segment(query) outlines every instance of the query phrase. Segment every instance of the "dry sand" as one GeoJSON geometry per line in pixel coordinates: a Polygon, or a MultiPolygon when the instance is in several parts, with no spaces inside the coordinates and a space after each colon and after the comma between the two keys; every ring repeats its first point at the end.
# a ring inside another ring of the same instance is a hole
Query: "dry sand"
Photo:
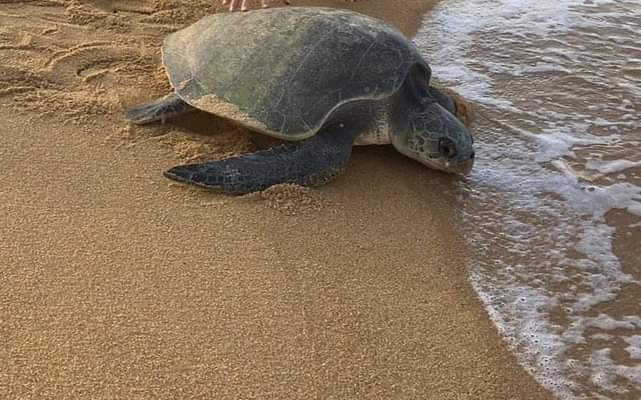
{"type": "MultiPolygon", "coordinates": [[[[386,148],[357,149],[346,175],[317,191],[285,186],[243,198],[229,198],[172,183],[160,175],[162,170],[183,161],[227,156],[254,148],[250,134],[206,115],[193,115],[178,124],[131,129],[123,119],[124,106],[163,94],[169,88],[158,64],[158,45],[163,35],[222,7],[215,0],[32,1],[0,0],[0,156],[3,162],[0,189],[0,399],[248,399],[330,399],[412,398],[435,399],[538,399],[551,398],[515,362],[469,286],[464,265],[465,245],[457,226],[457,192],[449,177],[429,170],[386,148]]],[[[429,1],[371,1],[347,5],[339,0],[304,3],[346,6],[385,18],[412,35],[429,1]]]]}

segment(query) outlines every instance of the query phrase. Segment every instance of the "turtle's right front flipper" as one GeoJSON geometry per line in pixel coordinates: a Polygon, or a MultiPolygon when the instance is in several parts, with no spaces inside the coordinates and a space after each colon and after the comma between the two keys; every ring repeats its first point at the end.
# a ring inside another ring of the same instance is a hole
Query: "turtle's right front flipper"
{"type": "Polygon", "coordinates": [[[178,96],[174,93],[152,102],[132,107],[127,110],[127,117],[131,123],[141,125],[151,123],[157,121],[164,123],[165,120],[194,110],[194,108],[185,102],[178,96]]]}
{"type": "Polygon", "coordinates": [[[340,127],[326,130],[307,140],[300,142],[290,142],[268,149],[223,160],[174,167],[165,172],[165,176],[176,181],[184,182],[232,195],[239,195],[263,190],[273,185],[287,183],[313,187],[322,185],[330,181],[343,171],[350,158],[353,140],[357,133],[346,132],[340,127]]]}

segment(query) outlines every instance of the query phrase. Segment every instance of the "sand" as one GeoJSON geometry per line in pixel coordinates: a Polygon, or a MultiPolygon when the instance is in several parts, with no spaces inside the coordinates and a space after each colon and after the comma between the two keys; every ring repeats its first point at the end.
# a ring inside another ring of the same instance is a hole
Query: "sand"
{"type": "MultiPolygon", "coordinates": [[[[123,107],[164,94],[169,89],[158,59],[161,36],[222,7],[214,0],[32,1],[0,0],[0,156],[3,162],[0,189],[0,398],[5,399],[318,399],[420,398],[425,399],[545,399],[550,398],[514,360],[468,284],[465,266],[466,244],[457,228],[457,192],[451,177],[429,170],[385,147],[358,148],[345,175],[319,190],[284,186],[241,198],[225,197],[167,181],[160,172],[181,162],[224,157],[253,149],[257,145],[248,132],[206,115],[195,114],[170,125],[132,128],[123,121],[123,107]]],[[[348,4],[336,0],[312,3],[346,6],[390,20],[408,34],[414,33],[429,1],[373,1],[348,4]]]]}

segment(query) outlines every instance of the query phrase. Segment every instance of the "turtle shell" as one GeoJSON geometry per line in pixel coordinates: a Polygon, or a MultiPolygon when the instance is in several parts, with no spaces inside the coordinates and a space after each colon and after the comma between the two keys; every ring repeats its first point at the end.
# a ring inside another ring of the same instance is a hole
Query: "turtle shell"
{"type": "Polygon", "coordinates": [[[379,20],[349,11],[318,7],[288,7],[240,13],[227,13],[208,16],[188,27],[169,35],[162,45],[162,55],[167,74],[177,94],[190,105],[207,112],[233,120],[249,128],[280,139],[301,140],[315,135],[335,110],[350,101],[383,99],[395,93],[403,83],[410,69],[417,64],[424,66],[425,84],[429,83],[431,71],[416,48],[402,33],[379,20]]]}

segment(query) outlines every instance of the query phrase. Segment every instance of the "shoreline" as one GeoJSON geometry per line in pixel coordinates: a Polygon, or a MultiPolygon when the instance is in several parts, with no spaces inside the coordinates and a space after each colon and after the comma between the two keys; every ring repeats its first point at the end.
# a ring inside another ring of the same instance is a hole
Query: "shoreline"
{"type": "MultiPolygon", "coordinates": [[[[170,182],[160,172],[184,161],[226,156],[252,148],[250,134],[202,114],[162,126],[130,127],[122,119],[122,107],[169,90],[158,65],[158,44],[165,32],[212,11],[212,0],[183,1],[181,9],[164,0],[126,1],[128,12],[100,12],[102,6],[124,2],[91,1],[54,6],[1,4],[0,67],[7,71],[0,81],[0,114],[6,172],[0,176],[0,214],[8,216],[0,234],[10,240],[0,247],[0,258],[5,261],[0,289],[0,358],[0,393],[7,398],[320,398],[553,399],[518,364],[499,335],[469,283],[465,267],[466,242],[457,228],[456,192],[448,177],[427,169],[385,147],[356,148],[347,172],[331,184],[312,191],[281,187],[241,198],[224,197],[170,182]]],[[[340,5],[386,19],[411,36],[431,3],[407,0],[408,9],[375,0],[354,3],[294,0],[293,5],[340,5]]]]}

